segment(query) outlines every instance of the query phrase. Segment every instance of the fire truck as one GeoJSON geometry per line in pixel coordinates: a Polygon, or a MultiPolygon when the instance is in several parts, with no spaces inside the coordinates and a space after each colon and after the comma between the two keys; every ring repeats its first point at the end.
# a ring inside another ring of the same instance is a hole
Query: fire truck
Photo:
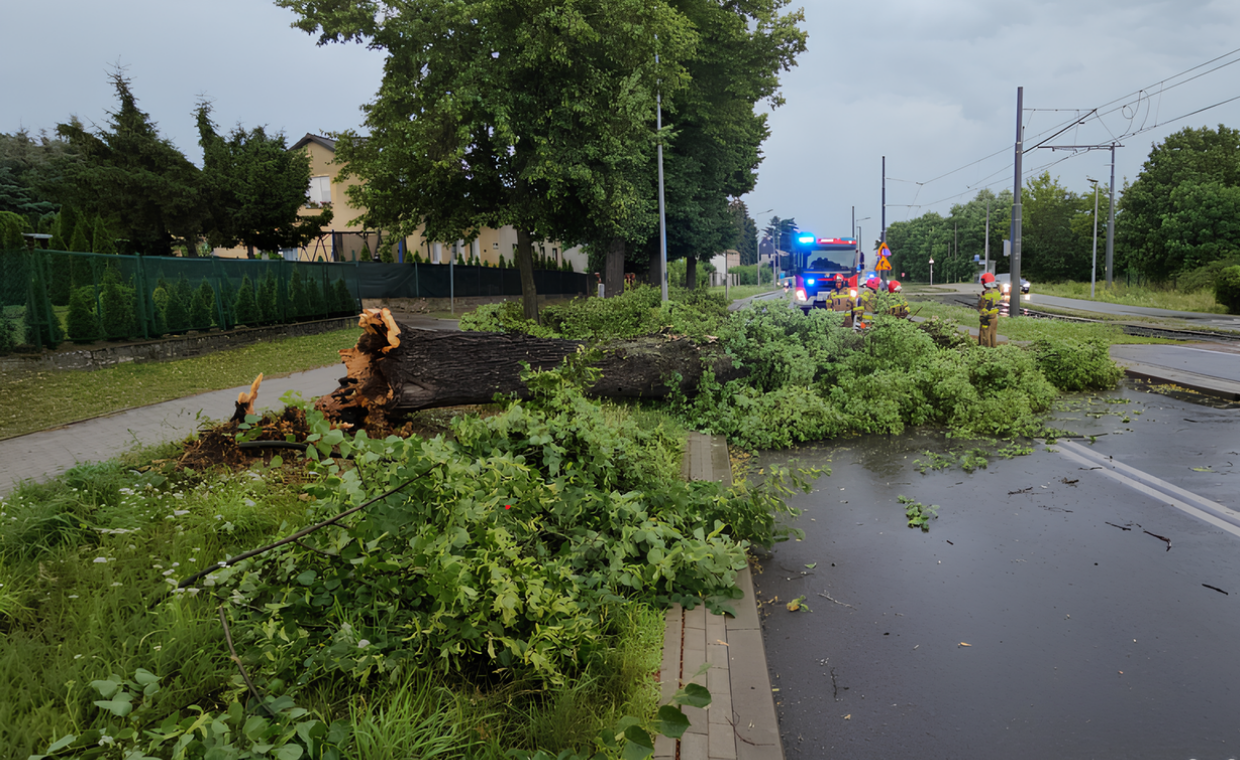
{"type": "Polygon", "coordinates": [[[856,298],[859,282],[874,275],[864,271],[865,255],[858,249],[856,239],[818,237],[803,230],[794,237],[789,270],[795,279],[795,302],[806,314],[812,308],[830,308],[829,298],[837,274],[843,275],[851,296],[856,298]]]}

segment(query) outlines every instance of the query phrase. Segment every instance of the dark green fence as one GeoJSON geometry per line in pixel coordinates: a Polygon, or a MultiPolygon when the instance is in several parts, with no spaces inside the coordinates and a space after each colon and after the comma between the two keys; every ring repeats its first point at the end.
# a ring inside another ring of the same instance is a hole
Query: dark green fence
{"type": "MultiPolygon", "coordinates": [[[[53,347],[65,341],[88,343],[100,340],[146,339],[198,330],[279,324],[357,314],[362,298],[432,298],[521,295],[519,275],[516,269],[416,264],[339,263],[210,258],[142,257],[39,250],[0,251],[0,354],[11,352],[16,346],[53,347]]],[[[589,280],[585,274],[557,271],[536,271],[535,279],[538,292],[553,295],[585,295],[589,280]]]]}

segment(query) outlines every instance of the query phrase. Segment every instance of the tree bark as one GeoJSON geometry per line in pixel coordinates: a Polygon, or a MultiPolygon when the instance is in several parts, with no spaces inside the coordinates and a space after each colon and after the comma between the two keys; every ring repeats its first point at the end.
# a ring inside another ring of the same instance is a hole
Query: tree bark
{"type": "MultiPolygon", "coordinates": [[[[386,309],[364,311],[358,325],[364,330],[355,348],[340,351],[347,373],[336,390],[320,399],[316,406],[331,419],[362,426],[370,415],[390,417],[422,409],[491,402],[497,394],[529,395],[520,378],[524,361],[537,370],[557,367],[565,357],[583,349],[583,342],[537,338],[521,334],[432,331],[397,323],[386,309]]],[[[603,345],[601,358],[593,363],[603,377],[586,391],[595,397],[664,398],[675,388],[692,395],[705,369],[712,370],[721,383],[746,374],[716,343],[699,346],[680,336],[656,335],[603,345]]]]}
{"type": "Polygon", "coordinates": [[[532,249],[532,237],[528,229],[518,225],[517,230],[517,261],[519,269],[522,292],[523,313],[526,319],[539,323],[539,313],[536,286],[534,276],[532,249]]]}
{"type": "Polygon", "coordinates": [[[604,285],[605,297],[609,298],[621,295],[624,289],[625,240],[621,237],[617,236],[611,239],[608,244],[604,274],[604,285]]]}
{"type": "Polygon", "coordinates": [[[697,258],[691,254],[686,257],[686,288],[693,291],[696,287],[696,280],[697,258]]]}

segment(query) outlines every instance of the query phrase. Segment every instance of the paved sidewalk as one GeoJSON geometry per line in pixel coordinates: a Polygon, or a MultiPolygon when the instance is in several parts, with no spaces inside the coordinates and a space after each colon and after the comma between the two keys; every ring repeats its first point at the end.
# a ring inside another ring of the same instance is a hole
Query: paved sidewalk
{"type": "MultiPolygon", "coordinates": [[[[0,496],[10,493],[20,480],[40,481],[64,472],[79,463],[108,460],[138,445],[152,445],[182,438],[195,432],[204,418],[226,419],[232,415],[238,392],[250,389],[248,384],[230,389],[211,392],[155,404],[0,441],[0,496]]],[[[346,371],[341,364],[277,378],[265,379],[259,391],[258,409],[279,409],[279,398],[289,390],[299,391],[307,400],[333,391],[346,371]]]]}
{"type": "MultiPolygon", "coordinates": [[[[657,760],[784,760],[750,572],[746,567],[737,579],[744,598],[732,602],[736,617],[710,614],[703,605],[686,612],[677,604],[667,611],[663,663],[660,674],[664,702],[684,683],[692,681],[708,688],[713,700],[708,708],[684,708],[691,726],[679,742],[659,735],[654,751],[657,760]],[[712,668],[694,678],[694,674],[708,661],[712,668]]],[[[683,472],[686,479],[731,482],[731,467],[725,438],[690,433],[683,472]]]]}

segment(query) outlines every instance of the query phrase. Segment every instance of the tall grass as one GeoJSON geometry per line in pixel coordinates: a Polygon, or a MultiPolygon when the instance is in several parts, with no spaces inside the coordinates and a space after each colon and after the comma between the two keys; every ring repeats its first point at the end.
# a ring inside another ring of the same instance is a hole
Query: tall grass
{"type": "MultiPolygon", "coordinates": [[[[155,706],[160,714],[182,712],[194,704],[206,710],[221,710],[241,689],[224,641],[211,588],[172,594],[176,580],[219,560],[292,532],[310,520],[294,463],[280,469],[194,475],[162,469],[176,451],[168,446],[148,449],[107,463],[82,465],[47,483],[24,485],[0,501],[0,695],[0,760],[24,760],[63,736],[106,725],[108,716],[96,706],[91,681],[144,668],[162,678],[155,706]]],[[[569,686],[545,689],[467,680],[427,670],[365,687],[355,683],[315,683],[304,686],[296,698],[326,721],[349,722],[353,737],[345,756],[378,760],[425,758],[507,758],[511,748],[592,751],[594,736],[626,714],[651,718],[659,700],[655,678],[661,659],[663,614],[640,604],[613,606],[605,630],[609,642],[569,686]]],[[[244,658],[244,631],[232,631],[244,658]]],[[[623,416],[626,408],[616,406],[608,414],[623,416]]],[[[630,410],[644,419],[654,413],[630,410]]]]}
{"type": "MultiPolygon", "coordinates": [[[[1123,305],[1205,313],[1226,313],[1225,307],[1216,302],[1212,288],[1202,288],[1190,290],[1181,290],[1171,285],[1130,285],[1116,281],[1109,289],[1101,282],[1096,284],[1095,295],[1092,300],[1123,305]]],[[[1063,283],[1037,284],[1034,289],[1037,293],[1067,298],[1090,300],[1090,283],[1069,281],[1063,283]]]]}
{"type": "MultiPolygon", "coordinates": [[[[1086,323],[1023,317],[1014,319],[1001,317],[998,329],[1000,335],[1014,341],[1034,341],[1042,338],[1079,341],[1099,340],[1112,344],[1149,343],[1166,343],[1175,341],[1125,334],[1120,326],[1102,323],[1086,323]]],[[[918,317],[935,317],[954,320],[962,326],[977,327],[978,317],[976,310],[961,306],[933,301],[918,301],[911,304],[911,311],[918,317]]]]}

